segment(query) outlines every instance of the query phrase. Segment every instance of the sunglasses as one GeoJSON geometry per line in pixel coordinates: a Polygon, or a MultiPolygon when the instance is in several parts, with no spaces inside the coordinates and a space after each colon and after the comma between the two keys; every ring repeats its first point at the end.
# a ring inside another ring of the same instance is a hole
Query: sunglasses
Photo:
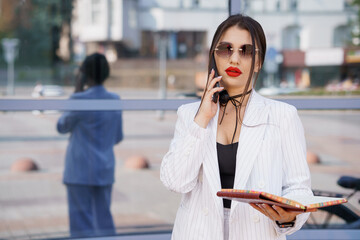
{"type": "MultiPolygon", "coordinates": [[[[221,43],[215,48],[215,52],[219,57],[226,58],[230,58],[234,52],[234,48],[228,43],[221,43]]],[[[259,51],[259,49],[255,49],[253,45],[249,44],[246,44],[237,49],[239,51],[240,57],[247,58],[251,58],[254,50],[257,51],[259,51]]]]}

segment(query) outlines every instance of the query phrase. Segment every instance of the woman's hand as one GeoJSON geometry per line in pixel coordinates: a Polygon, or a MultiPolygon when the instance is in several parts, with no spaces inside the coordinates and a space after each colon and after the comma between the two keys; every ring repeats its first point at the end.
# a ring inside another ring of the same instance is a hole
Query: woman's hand
{"type": "Polygon", "coordinates": [[[195,117],[195,122],[201,127],[206,128],[211,119],[215,116],[218,107],[217,104],[212,101],[212,96],[213,98],[214,93],[222,91],[225,88],[221,87],[214,87],[216,83],[220,81],[221,80],[221,76],[214,78],[214,70],[212,69],[210,74],[209,76],[209,80],[205,95],[203,95],[202,103],[198,113],[195,117]]]}
{"type": "Polygon", "coordinates": [[[79,72],[76,77],[75,82],[75,93],[84,91],[85,81],[85,77],[79,70],[79,72]]]}
{"type": "Polygon", "coordinates": [[[297,215],[301,214],[303,212],[299,212],[287,211],[280,207],[275,205],[271,206],[267,204],[250,204],[252,207],[259,211],[263,214],[268,217],[272,220],[277,221],[281,223],[290,222],[295,221],[297,215]]]}

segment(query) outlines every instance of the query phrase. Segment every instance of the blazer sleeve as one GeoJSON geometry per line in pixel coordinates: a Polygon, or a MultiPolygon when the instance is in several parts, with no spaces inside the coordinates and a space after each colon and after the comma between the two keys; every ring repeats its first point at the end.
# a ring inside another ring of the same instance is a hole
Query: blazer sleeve
{"type": "MultiPolygon", "coordinates": [[[[306,144],[303,127],[295,107],[291,106],[285,111],[286,115],[280,127],[281,143],[283,158],[283,164],[282,169],[283,173],[282,190],[282,195],[287,198],[291,198],[291,196],[302,195],[312,196],[310,174],[306,159],[306,144]]],[[[290,234],[300,229],[308,218],[310,213],[302,213],[304,214],[297,215],[294,226],[290,228],[279,228],[275,222],[273,224],[278,234],[290,234]]]]}
{"type": "Polygon", "coordinates": [[[66,112],[62,114],[57,123],[57,131],[62,134],[64,134],[72,131],[76,125],[78,121],[78,114],[75,112],[66,112]]]}
{"type": "MultiPolygon", "coordinates": [[[[67,111],[62,114],[57,123],[57,131],[62,134],[69,133],[67,132],[72,132],[74,128],[77,124],[79,120],[79,115],[77,111],[67,111]]],[[[77,93],[74,94],[72,94],[69,99],[71,100],[75,100],[78,98],[76,97],[77,93]]]]}
{"type": "Polygon", "coordinates": [[[116,144],[122,141],[124,136],[123,135],[123,122],[122,111],[118,111],[116,115],[117,117],[116,119],[118,120],[116,128],[115,145],[116,144]]]}
{"type": "Polygon", "coordinates": [[[200,128],[194,121],[195,114],[187,105],[183,105],[177,110],[178,117],[175,128],[175,132],[168,151],[162,161],[160,171],[160,178],[163,184],[170,190],[180,193],[185,193],[191,191],[195,186],[197,182],[199,171],[203,161],[203,151],[201,146],[208,134],[208,129],[200,128]]]}

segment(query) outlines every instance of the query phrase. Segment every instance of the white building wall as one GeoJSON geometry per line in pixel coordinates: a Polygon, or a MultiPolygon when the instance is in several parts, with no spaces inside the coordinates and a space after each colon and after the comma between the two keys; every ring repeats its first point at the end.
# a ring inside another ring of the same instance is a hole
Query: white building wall
{"type": "Polygon", "coordinates": [[[329,48],[333,47],[333,35],[336,27],[342,25],[346,25],[348,20],[346,15],[340,12],[336,14],[325,14],[321,17],[317,14],[313,14],[299,15],[298,17],[288,14],[254,14],[252,15],[262,26],[265,32],[269,46],[273,46],[277,49],[282,49],[282,32],[286,27],[299,25],[301,28],[300,37],[301,35],[300,49],[305,50],[311,48],[329,48]]]}
{"type": "MultiPolygon", "coordinates": [[[[123,25],[123,21],[122,12],[124,11],[123,8],[123,2],[126,0],[111,0],[111,10],[110,8],[111,13],[111,17],[110,36],[110,40],[117,41],[121,40],[123,37],[124,30],[123,25]]],[[[106,28],[106,26],[102,26],[105,28],[106,28]]]]}
{"type": "Polygon", "coordinates": [[[298,0],[298,9],[299,11],[316,12],[320,11],[325,12],[336,11],[336,12],[344,10],[344,0],[298,0]]]}
{"type": "Polygon", "coordinates": [[[213,8],[220,9],[226,8],[227,10],[228,5],[228,1],[226,0],[199,0],[197,4],[199,5],[195,4],[195,0],[138,0],[139,4],[138,4],[140,8],[153,8],[153,7],[157,8],[161,7],[162,8],[175,8],[179,9],[186,8],[194,8],[209,9],[213,8]]]}
{"type": "MultiPolygon", "coordinates": [[[[78,17],[77,28],[80,41],[88,42],[95,41],[124,41],[131,47],[136,48],[140,47],[140,36],[142,30],[161,31],[207,31],[207,43],[209,47],[216,28],[228,15],[228,1],[220,0],[199,0],[196,5],[195,0],[100,0],[101,19],[98,24],[93,24],[91,19],[92,1],[86,0],[77,0],[78,17]],[[111,1],[112,18],[109,20],[107,3],[111,1]],[[109,29],[110,20],[111,24],[109,29]]],[[[289,26],[299,25],[301,29],[300,35],[301,37],[300,48],[304,50],[312,48],[328,48],[333,47],[333,38],[335,28],[341,25],[346,25],[349,17],[344,9],[344,0],[297,0],[297,11],[290,11],[290,0],[241,0],[243,4],[248,6],[245,13],[253,17],[261,23],[267,36],[268,45],[280,50],[282,49],[282,31],[289,26]]],[[[239,11],[244,12],[244,8],[239,11]]]]}
{"type": "Polygon", "coordinates": [[[200,0],[197,6],[194,0],[139,0],[139,27],[141,30],[162,31],[203,31],[207,32],[207,41],[208,47],[210,46],[212,39],[218,25],[228,17],[228,2],[223,0],[200,0]]]}
{"type": "Polygon", "coordinates": [[[347,17],[342,14],[336,14],[332,15],[326,16],[320,18],[315,15],[309,16],[300,21],[300,24],[306,29],[308,29],[308,35],[306,40],[304,37],[304,41],[308,41],[308,45],[304,45],[304,49],[315,48],[329,48],[334,47],[333,37],[334,31],[337,26],[347,24],[347,17]]]}
{"type": "Polygon", "coordinates": [[[212,0],[200,1],[196,5],[194,0],[105,0],[101,0],[99,8],[101,19],[97,24],[92,24],[92,1],[86,0],[77,0],[78,17],[77,28],[79,40],[83,42],[116,41],[124,41],[129,47],[136,48],[140,47],[141,41],[140,37],[143,30],[160,31],[203,31],[207,32],[207,40],[209,46],[217,26],[228,17],[228,5],[227,1],[221,0],[212,0]],[[111,4],[110,9],[107,4],[111,4]]]}
{"type": "Polygon", "coordinates": [[[179,11],[176,9],[169,9],[153,8],[148,11],[144,11],[140,13],[139,17],[140,21],[139,24],[142,30],[161,31],[203,31],[207,32],[207,39],[208,47],[210,46],[212,39],[218,25],[228,17],[227,9],[216,11],[213,10],[209,11],[196,10],[186,11],[187,10],[179,11]]]}
{"type": "Polygon", "coordinates": [[[252,0],[250,6],[250,8],[246,13],[256,19],[262,25],[267,37],[268,45],[280,50],[282,49],[282,31],[289,26],[295,26],[297,25],[301,27],[300,36],[300,49],[305,51],[305,50],[313,48],[330,48],[334,47],[334,31],[336,27],[347,24],[350,18],[349,13],[345,11],[344,5],[344,0],[297,0],[297,11],[289,11],[290,0],[279,0],[280,4],[280,11],[277,10],[277,4],[278,0],[252,0]]]}
{"type": "Polygon", "coordinates": [[[122,17],[123,5],[123,0],[103,0],[99,1],[98,7],[92,5],[92,1],[86,0],[77,0],[78,22],[79,27],[78,32],[79,40],[83,42],[109,41],[107,40],[120,41],[123,37],[123,21],[122,17]],[[94,10],[99,10],[99,21],[94,23],[92,15],[94,10]]]}
{"type": "Polygon", "coordinates": [[[130,47],[131,48],[140,48],[141,40],[140,33],[140,29],[141,27],[139,23],[139,18],[137,1],[131,0],[123,0],[123,7],[122,12],[118,15],[122,16],[123,26],[122,33],[123,31],[123,36],[121,40],[126,43],[126,45],[130,47]]]}
{"type": "Polygon", "coordinates": [[[93,6],[91,1],[85,0],[78,0],[78,7],[80,24],[81,26],[79,30],[79,40],[84,42],[91,41],[101,41],[107,38],[108,32],[108,28],[103,26],[107,26],[108,21],[107,8],[107,1],[99,1],[99,6],[100,15],[99,13],[100,18],[98,23],[94,24],[92,21],[92,16],[93,6]]]}

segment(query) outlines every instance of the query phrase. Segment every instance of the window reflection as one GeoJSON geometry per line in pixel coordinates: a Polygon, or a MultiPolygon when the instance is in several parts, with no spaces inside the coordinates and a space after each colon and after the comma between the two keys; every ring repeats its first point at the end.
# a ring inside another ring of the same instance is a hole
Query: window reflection
{"type": "MultiPolygon", "coordinates": [[[[6,238],[34,235],[45,238],[60,236],[69,236],[68,207],[66,197],[66,189],[62,182],[63,175],[65,154],[69,135],[61,135],[56,132],[55,124],[62,113],[49,112],[36,115],[30,112],[10,112],[2,114],[0,128],[1,132],[0,139],[0,190],[7,193],[0,195],[1,219],[0,234],[6,238]],[[12,166],[24,157],[30,159],[36,163],[40,170],[27,172],[21,172],[11,171],[12,166]]],[[[157,112],[151,111],[125,111],[123,115],[124,121],[124,141],[115,146],[115,183],[113,188],[111,208],[117,233],[157,230],[171,230],[179,202],[179,196],[168,191],[164,188],[159,179],[159,170],[161,159],[168,149],[173,133],[177,114],[173,111],[167,111],[163,120],[159,120],[157,112]],[[149,168],[134,169],[129,162],[142,157],[147,161],[149,168]]],[[[335,183],[341,175],[359,176],[358,160],[360,141],[360,129],[358,125],[360,115],[358,111],[303,111],[299,112],[305,131],[309,156],[317,156],[320,162],[310,164],[313,189],[345,194],[351,191],[341,187],[335,183]]],[[[356,213],[358,208],[359,192],[349,201],[356,213]]],[[[341,219],[335,217],[330,220],[331,224],[343,223],[341,219]]],[[[323,215],[319,215],[320,222],[323,215]]]]}
{"type": "MultiPolygon", "coordinates": [[[[0,99],[68,99],[73,92],[76,70],[87,55],[96,52],[104,53],[110,63],[111,73],[105,87],[126,99],[155,99],[165,94],[159,94],[160,79],[165,79],[166,99],[199,100],[207,78],[207,52],[216,26],[229,15],[228,2],[220,0],[198,1],[193,0],[123,1],[78,0],[40,1],[0,1],[0,41],[6,38],[19,40],[19,47],[14,62],[14,85],[9,76],[10,67],[4,56],[6,49],[0,46],[0,99]],[[160,62],[160,49],[167,51],[164,59],[160,62]]],[[[347,1],[329,2],[323,6],[320,1],[312,0],[307,5],[299,1],[246,1],[241,2],[245,13],[259,20],[266,32],[268,44],[267,58],[256,87],[261,94],[277,98],[311,98],[319,96],[357,98],[360,92],[359,87],[360,71],[359,27],[356,21],[356,8],[347,1]]],[[[27,112],[0,112],[0,183],[0,206],[0,238],[42,238],[69,237],[68,207],[65,187],[62,183],[66,151],[69,135],[60,135],[56,130],[56,123],[63,112],[51,110],[41,111],[35,110],[27,112]],[[35,163],[39,170],[26,172],[14,171],[17,162],[23,163],[25,167],[35,163]]],[[[168,149],[174,130],[176,115],[175,110],[161,113],[153,111],[124,111],[124,141],[115,147],[115,183],[113,187],[111,208],[117,233],[166,230],[171,231],[180,196],[168,192],[159,181],[159,167],[161,159],[168,149]],[[148,162],[149,169],[132,169],[126,164],[129,159],[148,162]]],[[[341,175],[360,176],[357,160],[360,144],[359,111],[299,111],[306,133],[309,156],[320,162],[310,165],[314,189],[348,194],[350,190],[341,187],[335,183],[341,175]]],[[[359,214],[358,193],[350,201],[355,213],[359,214]]],[[[343,219],[334,217],[329,223],[343,224],[343,219]]],[[[328,217],[319,212],[314,221],[328,217]]]]}

